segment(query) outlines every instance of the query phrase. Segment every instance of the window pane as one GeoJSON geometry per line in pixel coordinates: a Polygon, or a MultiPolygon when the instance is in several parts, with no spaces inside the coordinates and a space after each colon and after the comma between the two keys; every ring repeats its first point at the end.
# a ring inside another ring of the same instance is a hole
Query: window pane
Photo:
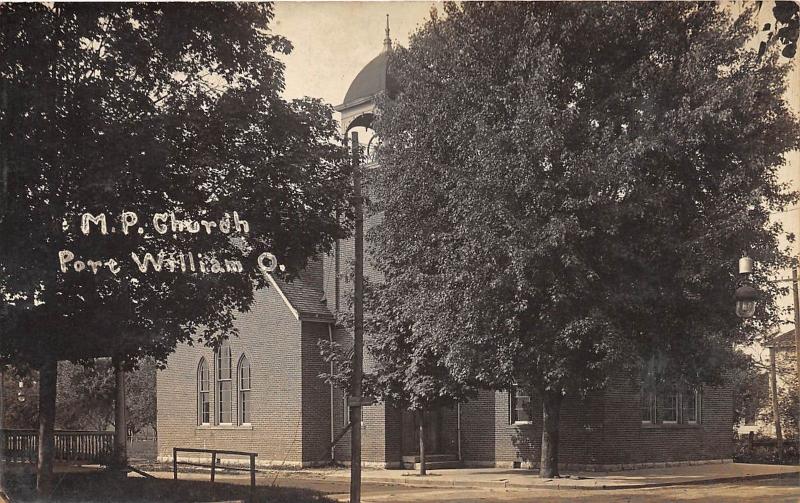
{"type": "Polygon", "coordinates": [[[208,365],[205,359],[201,359],[198,368],[198,381],[197,385],[198,399],[198,423],[203,424],[208,424],[210,421],[210,412],[209,395],[210,387],[209,370],[208,365]]]}
{"type": "Polygon", "coordinates": [[[683,407],[684,421],[692,423],[696,423],[698,418],[698,412],[697,407],[698,397],[697,392],[693,391],[688,391],[683,396],[683,407]]]}
{"type": "Polygon", "coordinates": [[[522,388],[515,386],[513,386],[510,392],[510,405],[511,421],[512,423],[523,422],[532,422],[531,405],[531,398],[528,392],[522,388]]]}
{"type": "Polygon", "coordinates": [[[231,380],[223,380],[219,382],[219,416],[218,414],[219,423],[231,423],[231,380]]]}
{"type": "Polygon", "coordinates": [[[652,411],[653,413],[652,402],[652,394],[642,391],[640,395],[641,419],[642,422],[651,423],[653,422],[653,418],[652,411]]]}
{"type": "Polygon", "coordinates": [[[231,350],[227,340],[220,348],[217,354],[217,363],[218,379],[231,379],[231,350]]]}
{"type": "Polygon", "coordinates": [[[251,386],[250,366],[248,360],[245,358],[243,358],[240,364],[239,374],[240,385],[239,383],[240,389],[244,389],[249,390],[251,386]]]}
{"type": "Polygon", "coordinates": [[[245,424],[250,423],[250,392],[251,384],[250,365],[248,359],[243,355],[239,362],[238,376],[239,385],[238,418],[240,424],[245,424]]]}
{"type": "Polygon", "coordinates": [[[201,423],[206,424],[210,423],[210,408],[209,393],[201,393],[201,423]]]}
{"type": "Polygon", "coordinates": [[[240,422],[244,424],[250,423],[250,391],[242,391],[240,394],[240,411],[241,409],[240,422]]]}
{"type": "Polygon", "coordinates": [[[659,419],[663,422],[677,422],[677,414],[678,410],[677,405],[678,395],[675,393],[668,393],[659,396],[658,401],[658,409],[659,419]]]}

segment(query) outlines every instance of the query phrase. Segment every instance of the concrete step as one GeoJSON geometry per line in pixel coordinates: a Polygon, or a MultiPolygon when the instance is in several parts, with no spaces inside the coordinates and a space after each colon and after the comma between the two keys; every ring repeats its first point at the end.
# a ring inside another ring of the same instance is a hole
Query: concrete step
{"type": "MultiPolygon", "coordinates": [[[[458,456],[454,454],[433,454],[429,455],[426,455],[426,469],[433,470],[459,468],[463,468],[463,463],[458,460],[458,456]]],[[[419,456],[411,456],[403,456],[402,459],[403,468],[406,469],[419,470],[419,456]]]]}
{"type": "MultiPolygon", "coordinates": [[[[457,461],[458,459],[457,454],[426,454],[426,462],[451,461],[457,461]]],[[[402,462],[408,462],[412,463],[421,461],[419,455],[407,455],[402,457],[402,462]]]]}
{"type": "MultiPolygon", "coordinates": [[[[426,470],[433,470],[452,469],[463,468],[463,463],[457,460],[453,461],[442,461],[426,462],[426,470]]],[[[403,462],[403,468],[409,470],[419,470],[419,463],[413,462],[403,462]]]]}

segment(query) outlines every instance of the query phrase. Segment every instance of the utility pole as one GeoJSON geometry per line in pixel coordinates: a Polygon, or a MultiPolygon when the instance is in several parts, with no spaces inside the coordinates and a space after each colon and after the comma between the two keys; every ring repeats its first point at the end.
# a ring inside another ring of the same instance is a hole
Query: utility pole
{"type": "Polygon", "coordinates": [[[349,405],[350,422],[352,426],[351,431],[351,464],[350,503],[361,503],[361,454],[362,394],[363,354],[363,227],[363,206],[361,184],[359,145],[357,132],[352,132],[351,139],[353,174],[353,192],[355,220],[354,252],[355,256],[354,285],[354,331],[353,368],[351,388],[353,399],[349,405]]]}
{"type": "Polygon", "coordinates": [[[794,320],[795,326],[794,330],[795,346],[795,355],[796,377],[797,381],[795,391],[800,398],[800,297],[798,294],[798,274],[797,269],[798,265],[795,261],[793,265],[792,274],[794,310],[794,320]]]}
{"type": "Polygon", "coordinates": [[[6,501],[4,479],[3,475],[7,463],[5,450],[6,444],[5,421],[4,423],[5,413],[4,403],[5,399],[4,393],[5,381],[5,365],[0,363],[0,502],[6,501]]]}
{"type": "Polygon", "coordinates": [[[772,399],[773,417],[774,421],[775,433],[777,441],[777,450],[778,460],[780,464],[783,464],[783,445],[782,430],[780,421],[780,417],[778,405],[775,354],[777,349],[773,346],[769,346],[770,364],[770,384],[772,399]]]}

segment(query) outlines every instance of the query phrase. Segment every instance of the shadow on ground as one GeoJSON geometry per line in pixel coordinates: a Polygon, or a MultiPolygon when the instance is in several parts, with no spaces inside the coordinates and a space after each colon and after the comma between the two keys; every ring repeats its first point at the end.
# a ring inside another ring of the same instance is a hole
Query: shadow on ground
{"type": "MultiPolygon", "coordinates": [[[[131,478],[124,479],[104,473],[94,474],[65,474],[56,476],[57,485],[51,501],[57,503],[151,503],[156,501],[168,503],[191,502],[248,501],[250,486],[219,482],[212,484],[208,481],[131,478]]],[[[255,501],[262,503],[334,503],[331,499],[327,498],[319,492],[305,489],[278,487],[256,486],[255,501]]],[[[35,502],[34,481],[30,475],[18,475],[5,478],[6,489],[13,502],[35,502]]]]}

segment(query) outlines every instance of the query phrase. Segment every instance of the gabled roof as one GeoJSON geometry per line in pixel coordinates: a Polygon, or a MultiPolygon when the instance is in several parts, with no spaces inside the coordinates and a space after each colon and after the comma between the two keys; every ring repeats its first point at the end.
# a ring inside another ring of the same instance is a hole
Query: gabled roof
{"type": "Polygon", "coordinates": [[[786,348],[787,349],[795,347],[795,330],[791,328],[791,330],[775,336],[771,339],[767,345],[769,347],[774,347],[780,349],[786,348]]]}
{"type": "Polygon", "coordinates": [[[316,321],[333,323],[335,319],[324,300],[324,293],[322,289],[322,268],[320,263],[311,263],[299,276],[290,282],[279,279],[271,275],[268,275],[271,285],[283,299],[294,316],[298,319],[304,321],[316,321]]]}

